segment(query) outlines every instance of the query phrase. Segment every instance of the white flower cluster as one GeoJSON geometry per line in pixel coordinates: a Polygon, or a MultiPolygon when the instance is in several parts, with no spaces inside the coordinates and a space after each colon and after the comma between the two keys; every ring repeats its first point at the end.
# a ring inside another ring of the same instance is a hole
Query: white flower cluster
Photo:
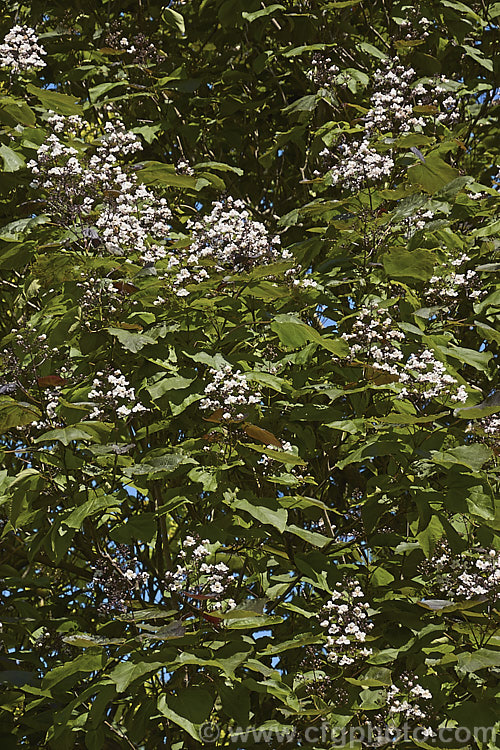
{"type": "Polygon", "coordinates": [[[479,419],[469,424],[467,429],[472,432],[482,432],[487,438],[500,438],[500,418],[492,415],[479,419]]]}
{"type": "Polygon", "coordinates": [[[224,562],[214,563],[207,563],[206,559],[210,553],[208,548],[209,540],[200,540],[192,536],[187,536],[183,542],[183,548],[178,555],[183,559],[183,564],[177,564],[176,570],[168,572],[165,576],[165,584],[168,591],[176,593],[181,592],[198,596],[207,596],[210,610],[220,610],[223,606],[230,609],[236,606],[236,602],[231,598],[221,601],[234,583],[234,578],[228,566],[224,562]]]}
{"type": "Polygon", "coordinates": [[[421,208],[423,209],[418,209],[411,215],[401,220],[401,222],[397,222],[394,226],[397,232],[404,230],[405,237],[408,239],[412,237],[417,231],[425,229],[429,223],[433,220],[435,215],[432,210],[421,208]]]}
{"type": "Polygon", "coordinates": [[[200,403],[200,408],[212,412],[220,412],[221,422],[242,421],[246,415],[244,410],[262,402],[262,396],[260,392],[252,390],[244,373],[239,370],[233,372],[231,366],[227,365],[220,370],[210,369],[211,381],[204,389],[205,397],[200,403]]]}
{"type": "Polygon", "coordinates": [[[46,55],[45,49],[38,42],[38,38],[33,28],[25,25],[14,25],[4,38],[3,42],[0,46],[0,67],[10,67],[13,73],[18,73],[24,71],[43,68],[46,64],[42,57],[46,55]]]}
{"type": "Polygon", "coordinates": [[[341,583],[337,583],[331,597],[318,617],[322,628],[326,629],[327,635],[325,645],[328,661],[339,666],[349,666],[355,663],[361,658],[366,658],[372,654],[372,649],[362,646],[373,626],[368,617],[369,604],[363,600],[364,594],[357,579],[346,579],[341,583]]]}
{"type": "Polygon", "coordinates": [[[458,119],[457,102],[455,97],[447,94],[446,87],[447,81],[443,76],[439,82],[432,81],[429,88],[423,83],[416,83],[416,71],[412,68],[407,68],[399,64],[399,58],[384,60],[384,68],[375,70],[374,79],[375,89],[370,99],[371,107],[365,118],[365,130],[370,133],[376,130],[383,132],[407,132],[423,129],[427,123],[424,117],[414,115],[413,107],[431,107],[435,109],[435,120],[439,122],[452,123],[458,119]]]}
{"type": "Polygon", "coordinates": [[[92,276],[85,277],[85,272],[81,273],[82,280],[77,282],[76,286],[83,291],[79,301],[81,312],[82,324],[89,330],[93,328],[96,324],[100,326],[103,319],[108,321],[113,314],[122,309],[123,303],[123,295],[119,295],[115,282],[111,279],[92,276]]]}
{"type": "Polygon", "coordinates": [[[170,227],[171,213],[165,198],[160,198],[147,188],[137,183],[137,177],[130,168],[123,164],[123,158],[143,149],[136,135],[126,131],[123,123],[117,121],[105,123],[99,145],[94,149],[89,149],[81,136],[87,125],[79,116],[65,117],[54,115],[49,118],[50,134],[38,150],[36,159],[27,164],[35,177],[30,186],[43,189],[46,193],[49,212],[64,225],[72,227],[76,235],[87,241],[86,228],[94,225],[97,229],[96,239],[111,253],[121,255],[138,251],[143,262],[152,263],[166,255],[164,243],[170,227]],[[93,212],[97,212],[97,218],[92,217],[93,212]],[[65,140],[75,145],[66,145],[65,140]]]}
{"type": "Polygon", "coordinates": [[[419,17],[417,11],[418,6],[403,6],[402,11],[404,12],[405,18],[400,21],[401,28],[408,29],[405,38],[408,40],[416,38],[419,39],[424,39],[428,37],[430,32],[428,30],[434,23],[425,17],[419,17]]]}
{"type": "MultiPolygon", "coordinates": [[[[284,468],[282,463],[278,460],[265,454],[261,454],[260,458],[257,461],[257,465],[262,472],[264,477],[272,476],[282,472],[284,468]]],[[[302,482],[306,480],[300,469],[304,469],[305,467],[292,466],[285,469],[288,474],[292,476],[295,482],[302,482]]],[[[282,441],[281,446],[278,450],[288,453],[294,456],[298,456],[298,449],[292,445],[289,441],[282,441]]],[[[274,444],[268,444],[268,448],[275,450],[278,447],[274,444]]]]}
{"type": "Polygon", "coordinates": [[[121,49],[129,53],[130,54],[132,54],[136,52],[136,48],[133,44],[129,42],[128,38],[124,37],[122,37],[119,41],[119,45],[121,49]]]}
{"type": "Polygon", "coordinates": [[[159,198],[143,185],[138,185],[129,179],[121,184],[121,191],[115,200],[106,203],[96,222],[96,226],[107,249],[117,254],[124,254],[128,252],[139,251],[142,262],[152,264],[166,256],[167,252],[163,242],[168,235],[172,215],[165,198],[159,198]]]}
{"type": "Polygon", "coordinates": [[[147,408],[137,401],[135,391],[120,370],[115,370],[108,374],[97,372],[88,396],[90,400],[99,402],[94,407],[89,415],[88,420],[98,419],[116,414],[120,418],[124,419],[132,415],[147,411],[147,408]]]}
{"type": "Polygon", "coordinates": [[[431,221],[434,217],[434,212],[430,210],[419,210],[412,216],[412,221],[415,231],[424,229],[428,221],[431,221]]]}
{"type": "MultiPolygon", "coordinates": [[[[275,468],[279,466],[279,462],[263,453],[257,463],[259,465],[264,469],[264,474],[274,470],[275,468]]],[[[280,450],[286,452],[293,453],[293,448],[292,444],[288,441],[282,441],[280,450]]],[[[273,444],[268,444],[268,447],[272,449],[276,449],[276,446],[273,444]]]]}
{"type": "Polygon", "coordinates": [[[123,182],[130,178],[119,163],[119,159],[142,149],[142,145],[135,134],[126,131],[122,122],[106,122],[100,142],[92,156],[87,152],[83,134],[88,125],[83,119],[75,115],[64,117],[53,113],[48,119],[50,133],[38,149],[36,158],[27,164],[33,175],[32,187],[46,190],[50,206],[55,214],[61,213],[72,218],[76,212],[88,213],[103,196],[104,191],[119,191],[123,182]],[[64,142],[69,141],[71,146],[64,142]]]}
{"type": "Polygon", "coordinates": [[[399,381],[405,384],[397,396],[401,399],[410,395],[417,396],[426,400],[435,397],[441,397],[450,396],[452,401],[466,402],[467,398],[467,391],[464,385],[459,386],[457,380],[446,372],[446,367],[441,361],[437,360],[431,350],[425,349],[416,354],[411,354],[406,362],[403,370],[399,375],[399,381]]]}
{"type": "Polygon", "coordinates": [[[366,361],[372,368],[386,372],[404,385],[399,391],[398,398],[402,399],[409,396],[426,400],[436,397],[451,397],[452,401],[466,402],[467,392],[465,385],[459,385],[457,379],[446,372],[446,366],[434,356],[433,351],[426,349],[413,353],[404,361],[404,354],[398,347],[406,338],[404,333],[398,329],[389,311],[376,301],[372,301],[361,307],[350,332],[342,334],[342,338],[350,345],[349,359],[366,361]]]}
{"type": "MultiPolygon", "coordinates": [[[[400,132],[404,133],[425,128],[427,120],[420,114],[414,114],[414,108],[426,108],[422,112],[433,114],[433,121],[450,125],[459,119],[457,98],[448,91],[454,84],[443,76],[439,80],[427,81],[417,81],[415,70],[401,65],[398,57],[384,60],[384,67],[376,70],[374,76],[374,90],[370,99],[370,108],[364,118],[364,131],[361,139],[342,144],[338,147],[339,157],[335,165],[331,166],[332,152],[327,148],[320,152],[319,156],[324,158],[332,184],[340,184],[352,191],[358,191],[365,185],[387,180],[394,169],[394,161],[391,153],[381,154],[374,146],[374,139],[377,133],[400,132]]],[[[310,76],[318,84],[328,86],[328,76],[332,76],[331,89],[343,79],[336,65],[329,65],[331,59],[316,62],[310,76]]]]}
{"type": "Polygon", "coordinates": [[[176,172],[179,174],[183,174],[188,176],[192,176],[195,174],[195,170],[190,166],[189,162],[183,160],[179,160],[176,164],[176,172]]]}
{"type": "Polygon", "coordinates": [[[368,357],[373,367],[387,372],[394,375],[398,375],[401,369],[397,366],[403,358],[403,354],[395,344],[405,339],[405,334],[396,328],[392,316],[388,310],[380,306],[378,302],[372,301],[361,308],[350,332],[342,334],[342,338],[350,345],[350,358],[355,358],[362,353],[364,357],[368,357]]]}
{"type": "Polygon", "coordinates": [[[212,204],[212,211],[200,220],[187,222],[187,228],[191,233],[192,240],[188,249],[181,258],[177,253],[169,258],[169,267],[177,271],[173,281],[177,296],[187,296],[189,293],[185,286],[207,280],[209,276],[208,265],[215,265],[216,271],[228,270],[231,274],[250,270],[256,266],[269,264],[279,260],[287,260],[292,257],[289,252],[280,250],[280,237],[270,238],[266,228],[261,222],[253,220],[242,201],[229,197],[223,202],[218,200],[212,204]]]}
{"type": "Polygon", "coordinates": [[[430,303],[438,304],[444,301],[450,303],[457,300],[457,298],[465,296],[468,300],[478,300],[485,294],[481,287],[481,280],[476,271],[459,268],[470,261],[470,257],[464,253],[443,265],[442,273],[431,277],[429,286],[426,291],[427,299],[430,303]]]}
{"type": "MultiPolygon", "coordinates": [[[[393,720],[397,718],[399,723],[404,723],[417,720],[418,722],[429,721],[432,708],[432,704],[425,703],[432,700],[433,696],[431,692],[423,687],[411,677],[403,673],[399,681],[401,685],[392,684],[387,691],[387,702],[389,718],[393,720]]],[[[422,732],[423,736],[430,737],[434,735],[433,730],[429,727],[424,727],[422,732]]]]}
{"type": "Polygon", "coordinates": [[[61,393],[60,387],[54,387],[47,390],[44,394],[44,404],[45,418],[40,420],[35,420],[30,425],[36,429],[42,430],[51,429],[62,426],[62,422],[59,421],[57,417],[57,408],[59,404],[61,393]]]}
{"type": "Polygon", "coordinates": [[[102,599],[98,609],[102,613],[108,614],[114,611],[126,612],[131,599],[147,584],[150,576],[148,572],[138,570],[138,562],[136,557],[131,558],[127,546],[118,544],[114,552],[113,557],[106,555],[101,556],[95,564],[93,577],[90,585],[96,593],[100,593],[102,599]]]}
{"type": "Polygon", "coordinates": [[[145,572],[137,572],[132,569],[129,568],[124,572],[124,576],[129,583],[133,583],[137,582],[139,585],[147,583],[149,579],[149,573],[145,572]]]}
{"type": "Polygon", "coordinates": [[[312,68],[306,72],[307,77],[319,86],[332,90],[340,83],[341,86],[345,77],[341,74],[341,82],[338,81],[339,67],[333,63],[331,58],[324,55],[316,55],[311,59],[312,68]]]}
{"type": "MultiPolygon", "coordinates": [[[[363,138],[362,140],[340,145],[338,150],[342,156],[337,163],[331,168],[329,173],[333,185],[340,183],[352,191],[360,190],[366,184],[388,179],[394,167],[394,162],[391,155],[381,154],[371,147],[368,138],[363,138]]],[[[321,151],[320,156],[330,156],[329,149],[321,151]]]]}
{"type": "Polygon", "coordinates": [[[455,556],[445,544],[428,562],[423,565],[424,570],[432,574],[431,590],[441,594],[445,592],[447,598],[472,599],[478,597],[486,597],[492,601],[496,601],[500,595],[500,552],[494,549],[484,550],[478,550],[475,554],[455,556]]]}
{"type": "Polygon", "coordinates": [[[115,50],[120,50],[131,57],[131,61],[135,64],[144,65],[159,62],[163,57],[152,42],[149,36],[142,33],[129,37],[124,34],[119,25],[115,25],[104,39],[104,44],[115,50]]]}

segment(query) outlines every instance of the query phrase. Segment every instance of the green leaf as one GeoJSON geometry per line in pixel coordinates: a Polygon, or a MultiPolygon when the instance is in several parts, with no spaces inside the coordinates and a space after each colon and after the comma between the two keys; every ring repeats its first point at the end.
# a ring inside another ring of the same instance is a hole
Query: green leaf
{"type": "Polygon", "coordinates": [[[271,281],[262,281],[258,282],[253,282],[247,285],[241,292],[241,296],[249,296],[268,301],[276,300],[282,297],[283,291],[281,288],[271,281]]]}
{"type": "Polygon", "coordinates": [[[25,163],[23,156],[4,144],[0,144],[0,157],[3,159],[4,172],[15,172],[24,167],[25,163]]]}
{"type": "Polygon", "coordinates": [[[304,529],[303,529],[293,524],[285,526],[285,531],[291,533],[307,542],[307,543],[320,548],[324,547],[332,539],[321,534],[304,529]]]}
{"type": "Polygon", "coordinates": [[[500,219],[499,219],[479,229],[472,232],[475,237],[487,237],[496,235],[500,230],[500,219]]]}
{"type": "Polygon", "coordinates": [[[444,411],[435,414],[418,417],[411,414],[397,413],[390,413],[383,417],[377,417],[377,422],[384,424],[426,424],[437,421],[444,416],[448,416],[449,412],[444,411]]]}
{"type": "Polygon", "coordinates": [[[500,391],[496,391],[478,404],[474,406],[456,408],[453,416],[465,419],[476,419],[491,415],[500,411],[500,391]]]}
{"type": "Polygon", "coordinates": [[[48,431],[41,436],[35,439],[35,443],[44,442],[52,443],[57,440],[67,447],[72,441],[92,441],[92,435],[83,428],[72,426],[64,428],[60,428],[48,431]]]}
{"type": "Polygon", "coordinates": [[[14,98],[9,96],[2,96],[0,99],[0,120],[6,121],[8,124],[16,126],[19,123],[28,127],[34,127],[36,123],[36,117],[34,112],[23,100],[14,98]]]}
{"type": "Polygon", "coordinates": [[[444,529],[439,519],[436,515],[432,515],[429,523],[425,529],[416,535],[422,549],[427,558],[431,558],[438,542],[444,536],[444,529]]]}
{"type": "Polygon", "coordinates": [[[223,619],[229,620],[234,619],[260,616],[264,616],[264,608],[268,600],[264,598],[260,598],[256,599],[248,599],[237,606],[224,613],[221,612],[217,614],[223,619]]]}
{"type": "Polygon", "coordinates": [[[260,386],[268,387],[277,392],[282,393],[290,389],[289,388],[288,384],[284,379],[271,374],[270,373],[254,371],[249,371],[245,373],[247,380],[257,382],[260,386]]]}
{"type": "Polygon", "coordinates": [[[148,185],[161,185],[178,188],[197,189],[198,178],[190,175],[177,174],[175,166],[155,161],[149,161],[144,163],[142,167],[137,173],[138,180],[148,185]]]}
{"type": "Polygon", "coordinates": [[[461,362],[469,365],[475,369],[488,374],[490,367],[489,369],[490,362],[493,356],[491,352],[482,352],[452,345],[446,348],[444,347],[437,347],[445,356],[457,359],[461,362]]]}
{"type": "Polygon", "coordinates": [[[483,492],[481,486],[470,488],[467,504],[470,513],[487,521],[495,519],[496,515],[494,499],[490,495],[483,492]]]}
{"type": "Polygon", "coordinates": [[[261,446],[257,444],[245,443],[245,446],[267,456],[290,466],[300,465],[301,466],[306,466],[308,462],[306,462],[298,456],[288,452],[275,450],[271,448],[261,446]]]}
{"type": "Polygon", "coordinates": [[[41,416],[40,410],[30,404],[23,402],[18,402],[11,398],[4,397],[0,397],[0,434],[4,434],[13,428],[24,426],[38,420],[41,416]]]}
{"type": "Polygon", "coordinates": [[[41,89],[29,83],[26,88],[28,92],[35,96],[41,103],[44,107],[58,114],[65,115],[83,115],[83,108],[75,102],[78,100],[74,97],[47,89],[41,89]]]}
{"type": "Polygon", "coordinates": [[[209,161],[195,164],[194,167],[196,169],[201,169],[206,168],[210,170],[220,171],[225,172],[232,172],[240,176],[244,175],[244,170],[238,167],[226,164],[221,162],[209,161]]]}
{"type": "Polygon", "coordinates": [[[147,345],[156,343],[154,339],[147,335],[140,333],[134,333],[125,329],[117,328],[108,328],[107,331],[118,339],[124,348],[133,353],[136,353],[147,345]]]}
{"type": "MultiPolygon", "coordinates": [[[[387,52],[382,51],[372,44],[367,42],[362,42],[357,45],[358,49],[368,54],[381,60],[387,60],[387,52]]],[[[360,2],[362,0],[357,0],[360,2]]]]}
{"type": "Polygon", "coordinates": [[[229,718],[234,718],[239,726],[247,726],[249,721],[250,701],[250,696],[249,691],[239,684],[234,684],[230,687],[220,682],[217,687],[218,692],[222,705],[224,711],[229,718]]]}
{"type": "Polygon", "coordinates": [[[401,248],[396,248],[389,253],[383,255],[382,259],[385,271],[389,277],[394,278],[417,279],[423,281],[428,281],[433,274],[434,266],[436,262],[436,257],[431,251],[424,249],[418,249],[411,251],[401,248]]]}
{"type": "Polygon", "coordinates": [[[194,382],[194,378],[187,378],[179,376],[172,377],[163,378],[148,387],[147,388],[153,400],[157,400],[170,391],[182,390],[190,386],[194,382]]]}
{"type": "Polygon", "coordinates": [[[371,667],[358,678],[346,678],[349,683],[366,688],[373,687],[390,686],[392,683],[391,669],[375,666],[371,667]]]}
{"type": "Polygon", "coordinates": [[[126,86],[125,82],[106,82],[90,88],[89,91],[89,98],[92,103],[96,102],[101,96],[103,96],[113,90],[126,86]]]}
{"type": "Polygon", "coordinates": [[[463,445],[456,448],[451,448],[446,451],[439,452],[437,451],[432,453],[431,460],[435,463],[445,466],[456,464],[464,466],[474,472],[479,471],[485,463],[493,458],[493,454],[490,448],[483,444],[478,443],[467,445],[463,445]]]}
{"type": "Polygon", "coordinates": [[[93,635],[86,633],[76,633],[71,635],[63,637],[62,640],[69,645],[79,648],[91,648],[100,647],[106,645],[120,645],[126,642],[124,638],[107,638],[93,635]]]}
{"type": "Polygon", "coordinates": [[[313,111],[316,107],[319,101],[318,97],[315,93],[311,95],[307,95],[297,100],[283,109],[283,112],[289,114],[294,112],[307,111],[313,111]]]}
{"type": "Polygon", "coordinates": [[[123,693],[131,683],[140,678],[144,678],[144,676],[149,675],[158,671],[164,666],[163,662],[140,662],[136,663],[129,661],[119,663],[109,674],[109,678],[116,686],[117,693],[123,693]]]}
{"type": "Polygon", "coordinates": [[[470,728],[475,735],[479,727],[494,727],[497,721],[498,713],[495,698],[489,702],[486,700],[467,700],[461,703],[447,712],[450,717],[456,721],[457,726],[470,728]]]}
{"type": "Polygon", "coordinates": [[[485,669],[493,667],[500,667],[500,651],[496,651],[484,648],[482,648],[470,653],[462,653],[458,654],[458,664],[457,669],[463,672],[472,673],[485,669]]]}
{"type": "Polygon", "coordinates": [[[80,673],[88,673],[100,670],[104,663],[105,656],[102,652],[98,654],[92,653],[85,653],[78,656],[74,659],[52,669],[46,673],[42,681],[42,688],[52,690],[55,685],[72,676],[75,683],[80,673]]]}
{"type": "Polygon", "coordinates": [[[157,708],[158,706],[158,711],[170,721],[179,726],[198,742],[200,741],[200,725],[196,725],[184,716],[176,713],[169,705],[165,696],[162,694],[158,700],[157,708]]]}
{"type": "Polygon", "coordinates": [[[232,497],[224,500],[234,510],[238,510],[246,512],[262,524],[271,526],[275,528],[281,533],[284,531],[287,521],[288,513],[286,509],[278,507],[273,508],[263,505],[258,505],[244,498],[232,497]]]}
{"type": "Polygon", "coordinates": [[[110,533],[110,536],[115,542],[129,544],[134,541],[151,542],[156,533],[157,529],[154,513],[143,513],[138,516],[130,518],[126,523],[114,527],[110,533]]]}
{"type": "Polygon", "coordinates": [[[176,469],[181,463],[195,463],[194,459],[180,453],[166,454],[162,456],[153,458],[149,458],[144,463],[138,464],[124,468],[123,472],[126,476],[143,475],[147,475],[162,472],[170,472],[176,469]]]}
{"type": "Polygon", "coordinates": [[[175,695],[167,695],[167,702],[170,708],[179,716],[184,717],[194,724],[201,724],[208,718],[213,708],[215,695],[202,687],[192,687],[184,687],[175,695]]]}
{"type": "Polygon", "coordinates": [[[43,215],[28,218],[20,219],[3,226],[0,230],[0,239],[9,242],[17,242],[23,239],[25,234],[29,234],[32,229],[41,224],[49,223],[50,219],[42,214],[43,215]]]}
{"type": "Polygon", "coordinates": [[[412,167],[408,171],[408,178],[411,183],[421,185],[425,191],[432,194],[443,188],[454,180],[459,176],[458,170],[452,167],[441,159],[434,151],[426,157],[425,163],[420,162],[412,167]]]}
{"type": "Polygon", "coordinates": [[[242,12],[242,17],[250,23],[262,17],[270,15],[274,15],[277,11],[281,10],[285,10],[284,6],[280,4],[272,4],[263,9],[253,12],[242,12]]]}
{"type": "Polygon", "coordinates": [[[177,29],[181,35],[185,35],[185,23],[184,18],[182,14],[172,8],[167,7],[162,10],[162,17],[166,24],[177,29]]]}
{"type": "Polygon", "coordinates": [[[292,315],[277,315],[271,325],[271,330],[278,334],[281,342],[285,347],[292,348],[298,348],[303,346],[309,342],[310,338],[307,325],[292,315]]]}
{"type": "Polygon", "coordinates": [[[341,338],[333,339],[321,334],[314,328],[304,323],[294,316],[289,314],[275,316],[270,328],[277,333],[284,346],[295,348],[301,347],[310,342],[316,343],[339,357],[346,356],[349,350],[348,345],[341,338]]]}
{"type": "Polygon", "coordinates": [[[107,496],[99,498],[93,498],[87,501],[73,511],[62,521],[67,528],[80,529],[85,518],[94,515],[104,509],[107,509],[114,506],[115,511],[119,508],[119,502],[117,498],[112,496],[107,496]]]}
{"type": "Polygon", "coordinates": [[[37,673],[23,670],[0,670],[0,684],[11,685],[18,687],[22,687],[24,685],[29,685],[34,683],[36,679],[36,674],[37,673]]]}
{"type": "Polygon", "coordinates": [[[290,640],[282,641],[281,643],[269,644],[266,647],[258,656],[262,657],[269,656],[273,656],[286,651],[298,648],[302,648],[305,646],[317,643],[322,643],[323,637],[311,634],[304,635],[300,634],[290,640]]]}

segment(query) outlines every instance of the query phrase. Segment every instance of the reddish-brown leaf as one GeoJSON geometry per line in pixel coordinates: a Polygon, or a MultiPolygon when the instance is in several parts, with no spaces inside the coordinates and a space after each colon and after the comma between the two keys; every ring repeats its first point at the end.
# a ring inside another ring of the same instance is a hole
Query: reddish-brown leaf
{"type": "Polygon", "coordinates": [[[133,330],[142,331],[143,327],[142,326],[138,324],[134,324],[123,322],[116,322],[115,324],[114,322],[114,327],[123,329],[128,330],[133,330]]]}
{"type": "Polygon", "coordinates": [[[223,437],[220,433],[214,432],[208,432],[210,433],[205,433],[202,437],[204,440],[210,443],[219,442],[223,439],[223,437]]]}
{"type": "Polygon", "coordinates": [[[215,410],[209,417],[203,417],[204,421],[206,421],[213,422],[218,424],[221,421],[223,413],[224,413],[222,408],[215,410]]]}
{"type": "Polygon", "coordinates": [[[119,292],[128,294],[132,294],[138,291],[138,287],[133,284],[129,282],[117,281],[113,281],[113,287],[119,292]]]}
{"type": "Polygon", "coordinates": [[[399,380],[398,376],[389,373],[370,366],[366,366],[365,369],[365,377],[370,380],[376,385],[382,385],[393,382],[398,382],[399,380]]]}
{"type": "Polygon", "coordinates": [[[207,621],[211,623],[219,626],[223,618],[217,617],[209,614],[205,612],[200,612],[201,616],[207,621]]]}
{"type": "Polygon", "coordinates": [[[248,423],[243,424],[243,429],[248,436],[261,442],[266,445],[272,445],[280,449],[282,448],[281,441],[274,435],[270,432],[257,426],[248,423]]]}
{"type": "Polygon", "coordinates": [[[68,381],[64,378],[63,378],[58,375],[48,375],[50,376],[45,376],[37,378],[37,382],[40,387],[44,388],[62,385],[65,385],[68,381]]]}

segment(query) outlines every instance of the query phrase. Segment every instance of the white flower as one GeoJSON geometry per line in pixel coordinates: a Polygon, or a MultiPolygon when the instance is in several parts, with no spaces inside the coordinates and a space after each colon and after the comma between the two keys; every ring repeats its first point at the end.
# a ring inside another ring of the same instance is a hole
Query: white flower
{"type": "MultiPolygon", "coordinates": [[[[416,82],[416,71],[412,68],[406,68],[399,63],[399,57],[382,61],[382,67],[376,70],[374,77],[374,90],[370,100],[371,107],[364,119],[366,131],[370,133],[376,130],[383,132],[401,132],[420,131],[426,127],[426,118],[414,114],[414,107],[419,107],[432,105],[437,111],[434,117],[436,121],[451,124],[458,119],[457,100],[443,88],[431,83],[416,82]]],[[[442,83],[451,83],[446,80],[442,83]]]]}
{"type": "Polygon", "coordinates": [[[130,386],[128,381],[120,370],[116,370],[106,376],[101,372],[97,373],[98,377],[94,378],[91,389],[88,394],[89,399],[98,402],[89,415],[89,420],[100,419],[106,410],[111,416],[115,414],[120,418],[125,419],[131,415],[147,411],[147,408],[137,401],[134,388],[130,386]]]}
{"type": "Polygon", "coordinates": [[[441,397],[450,396],[452,401],[467,401],[467,393],[465,385],[459,386],[457,380],[446,372],[446,366],[440,361],[435,359],[433,351],[425,349],[416,354],[411,354],[399,376],[399,380],[406,385],[399,393],[399,398],[412,394],[427,400],[434,397],[441,397]]]}
{"type": "Polygon", "coordinates": [[[242,409],[260,403],[262,399],[260,392],[252,392],[246,377],[240,370],[234,371],[227,365],[220,370],[213,369],[209,371],[212,378],[205,388],[205,397],[200,403],[200,408],[212,412],[222,410],[221,420],[226,421],[243,419],[245,415],[242,409]]]}
{"type": "Polygon", "coordinates": [[[371,649],[360,648],[358,644],[364,642],[373,625],[366,617],[365,611],[369,606],[367,602],[356,601],[365,596],[357,580],[346,579],[343,583],[337,585],[337,589],[333,591],[330,599],[325,605],[319,616],[321,627],[326,629],[328,634],[324,644],[328,660],[341,666],[347,666],[354,663],[359,659],[371,655],[371,649]]]}
{"type": "Polygon", "coordinates": [[[337,163],[329,172],[332,183],[336,184],[340,183],[353,192],[359,190],[366,184],[383,181],[390,176],[394,167],[394,162],[391,156],[381,154],[371,147],[367,139],[342,145],[338,149],[341,155],[337,163]]]}
{"type": "Polygon", "coordinates": [[[290,252],[280,250],[279,237],[271,237],[264,224],[253,219],[242,201],[229,197],[223,201],[215,201],[209,214],[197,220],[187,222],[187,228],[191,233],[191,241],[189,246],[183,253],[181,249],[169,258],[169,266],[176,269],[176,274],[173,278],[174,288],[178,287],[177,296],[185,296],[189,293],[185,287],[186,282],[193,284],[200,283],[210,277],[210,267],[215,267],[216,272],[227,271],[232,274],[251,270],[254,266],[265,265],[290,258],[290,252]]]}
{"type": "Polygon", "coordinates": [[[46,53],[45,49],[39,43],[34,29],[25,25],[16,25],[8,32],[0,46],[0,67],[10,67],[15,74],[24,71],[43,68],[47,65],[42,58],[46,53]]]}

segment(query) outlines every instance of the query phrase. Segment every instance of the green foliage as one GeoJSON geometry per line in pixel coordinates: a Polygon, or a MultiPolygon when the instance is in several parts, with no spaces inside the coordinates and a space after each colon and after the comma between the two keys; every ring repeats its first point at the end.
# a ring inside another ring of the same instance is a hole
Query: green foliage
{"type": "MultiPolygon", "coordinates": [[[[6,1],[1,20],[2,39],[18,23],[35,28],[46,64],[15,70],[0,46],[0,275],[2,359],[0,382],[0,529],[2,593],[0,737],[6,748],[201,748],[207,721],[220,731],[217,747],[288,748],[287,731],[410,724],[410,729],[497,726],[500,657],[500,525],[498,458],[500,450],[498,228],[498,3],[436,0],[410,5],[398,0],[252,2],[209,0],[163,4],[154,0],[78,3],[6,1]],[[355,611],[354,581],[359,581],[363,637],[356,640],[335,608],[336,597],[355,611]],[[394,92],[385,97],[387,60],[413,74],[396,92],[408,108],[401,118],[394,92]],[[243,733],[249,726],[275,733],[269,742],[243,733]],[[433,698],[411,694],[410,678],[433,698]],[[232,219],[244,227],[232,246],[232,219]],[[380,93],[381,120],[372,112],[380,93]],[[406,699],[422,713],[401,708],[406,699]]],[[[481,750],[497,746],[472,734],[466,747],[481,750]]],[[[404,747],[437,746],[429,735],[408,740],[404,747]]],[[[319,750],[334,746],[329,734],[313,744],[319,750]]]]}

